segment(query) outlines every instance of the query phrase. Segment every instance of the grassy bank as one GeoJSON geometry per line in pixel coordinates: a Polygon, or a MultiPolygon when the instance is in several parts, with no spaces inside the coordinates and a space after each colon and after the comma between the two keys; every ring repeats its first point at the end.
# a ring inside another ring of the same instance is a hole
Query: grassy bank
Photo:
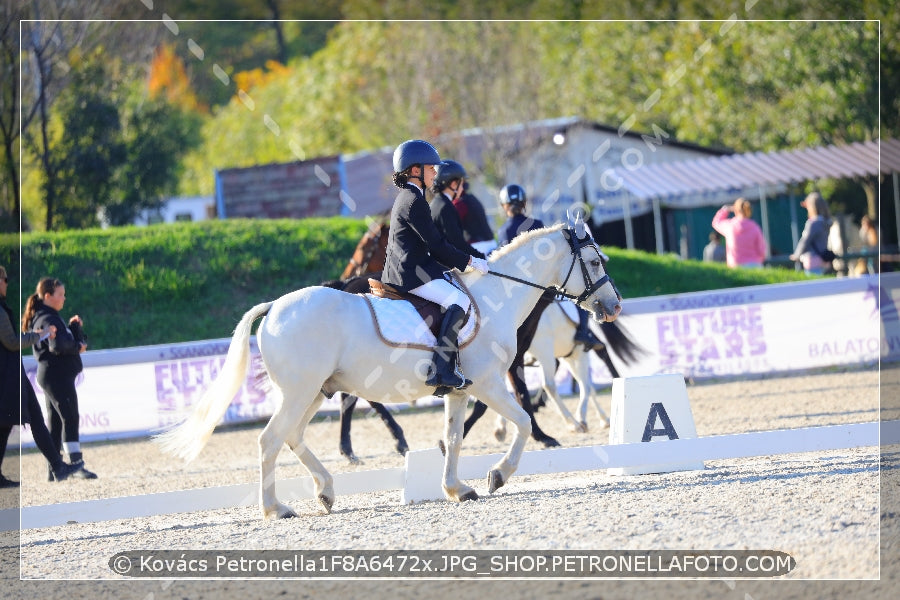
{"type": "MultiPolygon", "coordinates": [[[[17,313],[24,305],[25,296],[19,302],[19,261],[26,295],[44,275],[56,276],[66,283],[67,301],[62,316],[82,315],[91,350],[229,337],[241,315],[254,304],[275,298],[287,292],[339,276],[366,227],[364,221],[341,218],[294,220],[231,220],[53,233],[31,233],[21,236],[0,235],[0,261],[11,273],[8,303],[17,313]]],[[[625,298],[803,280],[804,275],[782,269],[731,270],[724,266],[605,247],[611,258],[610,273],[625,298]]]]}

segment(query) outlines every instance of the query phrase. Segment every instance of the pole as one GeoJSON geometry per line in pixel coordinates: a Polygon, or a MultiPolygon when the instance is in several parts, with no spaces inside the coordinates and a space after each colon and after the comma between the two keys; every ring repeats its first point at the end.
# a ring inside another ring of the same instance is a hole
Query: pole
{"type": "Polygon", "coordinates": [[[625,223],[626,247],[629,249],[634,249],[633,228],[630,208],[631,192],[625,194],[624,207],[623,205],[625,223]]]}
{"type": "Polygon", "coordinates": [[[656,242],[656,251],[658,255],[664,254],[663,237],[660,204],[659,198],[654,198],[652,203],[654,218],[654,226],[656,242]]]}
{"type": "Polygon", "coordinates": [[[767,202],[763,186],[759,186],[761,213],[762,228],[766,245],[766,258],[771,257],[771,243],[768,216],[767,202]]]}

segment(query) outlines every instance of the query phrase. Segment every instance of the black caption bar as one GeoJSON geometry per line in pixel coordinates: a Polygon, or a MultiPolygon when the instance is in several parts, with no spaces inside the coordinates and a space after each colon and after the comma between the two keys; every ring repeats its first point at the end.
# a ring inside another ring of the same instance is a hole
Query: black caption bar
{"type": "Polygon", "coordinates": [[[466,551],[385,551],[369,550],[347,551],[236,550],[140,551],[120,552],[109,559],[109,567],[113,572],[126,577],[197,578],[209,577],[250,578],[383,578],[387,577],[538,578],[668,578],[677,577],[700,578],[753,578],[783,576],[795,568],[796,560],[784,552],[767,550],[599,551],[564,550],[560,551],[518,551],[488,550],[466,551]]]}

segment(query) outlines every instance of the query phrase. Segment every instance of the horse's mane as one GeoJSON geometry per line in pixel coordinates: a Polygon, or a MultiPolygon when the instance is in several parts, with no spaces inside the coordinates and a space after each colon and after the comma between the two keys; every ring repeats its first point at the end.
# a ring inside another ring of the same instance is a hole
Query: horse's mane
{"type": "Polygon", "coordinates": [[[564,229],[566,223],[558,223],[550,226],[526,232],[515,237],[515,239],[505,246],[491,253],[489,260],[493,261],[513,252],[533,238],[564,229]]]}

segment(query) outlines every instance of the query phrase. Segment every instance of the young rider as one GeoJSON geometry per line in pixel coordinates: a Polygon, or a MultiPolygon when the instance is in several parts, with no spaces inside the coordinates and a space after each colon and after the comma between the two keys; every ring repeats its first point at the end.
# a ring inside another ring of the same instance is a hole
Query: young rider
{"type": "Polygon", "coordinates": [[[436,169],[436,173],[432,188],[434,195],[430,205],[431,215],[436,227],[453,246],[469,255],[484,259],[485,255],[466,241],[461,220],[454,203],[462,194],[466,171],[460,163],[452,160],[444,160],[436,169]]]}
{"type": "MultiPolygon", "coordinates": [[[[540,228],[544,226],[540,220],[525,215],[526,195],[525,190],[517,184],[511,184],[504,187],[500,193],[500,203],[509,218],[499,230],[499,243],[501,247],[507,244],[518,235],[527,231],[540,228]]],[[[574,336],[574,341],[583,344],[586,351],[603,344],[589,328],[589,318],[588,312],[576,305],[579,318],[579,323],[574,336]]]]}
{"type": "Polygon", "coordinates": [[[393,182],[400,190],[392,207],[387,253],[381,281],[395,288],[418,296],[441,305],[445,310],[435,350],[433,367],[425,384],[438,388],[437,392],[447,392],[446,388],[463,389],[472,383],[460,371],[458,363],[458,332],[470,305],[468,297],[443,277],[447,267],[463,270],[472,267],[482,273],[488,273],[487,260],[471,256],[451,246],[435,226],[423,191],[432,185],[436,172],[435,167],[442,163],[437,150],[428,142],[421,140],[408,140],[397,147],[393,155],[393,182]]]}

